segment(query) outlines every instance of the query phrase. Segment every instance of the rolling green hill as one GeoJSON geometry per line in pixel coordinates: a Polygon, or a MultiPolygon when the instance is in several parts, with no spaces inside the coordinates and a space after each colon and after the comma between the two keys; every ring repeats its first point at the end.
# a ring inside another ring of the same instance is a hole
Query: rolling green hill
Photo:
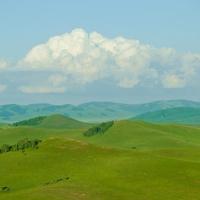
{"type": "Polygon", "coordinates": [[[13,126],[30,126],[42,128],[55,129],[72,129],[87,128],[91,126],[92,125],[84,122],[81,122],[65,116],[61,115],[52,115],[50,116],[43,116],[37,117],[30,119],[14,123],[13,126]]]}
{"type": "Polygon", "coordinates": [[[27,199],[38,200],[45,200],[49,199],[54,200],[122,200],[120,199],[128,200],[132,199],[141,200],[146,200],[150,199],[157,200],[163,199],[168,200],[194,200],[199,199],[200,193],[199,187],[200,173],[200,128],[194,126],[162,124],[153,124],[140,121],[133,121],[125,120],[96,126],[88,132],[95,130],[101,130],[97,127],[106,127],[101,134],[93,134],[89,137],[84,135],[88,128],[77,126],[74,129],[64,128],[61,122],[57,124],[62,127],[54,129],[47,127],[55,122],[55,118],[59,121],[64,117],[55,115],[51,118],[45,116],[45,126],[37,128],[39,119],[35,125],[31,120],[31,126],[6,126],[0,128],[0,146],[4,144],[14,145],[22,139],[27,138],[31,141],[38,139],[43,141],[35,148],[28,148],[23,151],[11,151],[6,153],[0,153],[0,200],[23,200],[27,199]]]}
{"type": "Polygon", "coordinates": [[[140,121],[133,121],[125,120],[123,121],[115,121],[106,131],[101,134],[94,134],[89,137],[88,138],[86,130],[90,127],[82,126],[77,126],[72,129],[67,126],[64,128],[63,126],[57,129],[49,127],[49,123],[45,123],[41,125],[37,126],[20,126],[16,127],[4,128],[0,129],[0,144],[9,142],[15,143],[20,140],[24,138],[36,139],[46,139],[51,136],[58,136],[66,138],[70,138],[101,146],[124,149],[132,149],[136,148],[141,150],[146,149],[174,148],[174,147],[178,148],[182,147],[199,146],[200,142],[200,128],[191,126],[180,125],[160,124],[153,124],[140,121]]]}
{"type": "Polygon", "coordinates": [[[195,108],[182,107],[178,108],[173,108],[167,109],[151,112],[145,113],[132,118],[138,120],[142,120],[150,122],[163,123],[173,123],[192,124],[200,124],[200,108],[195,108]]]}
{"type": "Polygon", "coordinates": [[[25,105],[4,105],[0,106],[0,122],[7,122],[11,123],[24,120],[35,117],[39,116],[43,116],[55,114],[59,114],[63,115],[82,121],[100,122],[105,121],[127,119],[143,113],[155,111],[163,109],[179,107],[185,107],[200,108],[200,103],[191,101],[181,100],[169,100],[167,101],[158,101],[149,103],[141,104],[126,104],[107,102],[93,102],[82,104],[76,106],[68,104],[64,105],[37,104],[25,105]]]}
{"type": "Polygon", "coordinates": [[[67,199],[74,200],[80,199],[87,200],[118,200],[122,199],[126,200],[133,199],[144,200],[151,199],[158,200],[162,199],[169,200],[194,200],[198,199],[200,194],[199,188],[200,170],[199,172],[200,162],[200,148],[187,147],[179,149],[174,148],[165,150],[150,151],[126,150],[121,150],[95,146],[84,142],[60,138],[52,138],[42,142],[38,150],[28,150],[24,153],[18,152],[12,152],[0,154],[0,187],[9,187],[9,191],[0,191],[0,200],[26,200],[24,199],[43,200],[51,199],[54,200],[63,200],[67,199]]]}
{"type": "Polygon", "coordinates": [[[164,125],[160,125],[142,122],[143,121],[130,121],[126,120],[124,121],[118,121],[114,123],[112,127],[111,127],[103,134],[98,134],[88,138],[77,137],[77,139],[81,139],[87,142],[102,146],[117,148],[132,149],[141,149],[139,150],[147,149],[149,150],[154,149],[177,148],[187,147],[194,146],[200,146],[200,128],[196,127],[185,126],[179,125],[170,125],[168,124],[164,125]]]}

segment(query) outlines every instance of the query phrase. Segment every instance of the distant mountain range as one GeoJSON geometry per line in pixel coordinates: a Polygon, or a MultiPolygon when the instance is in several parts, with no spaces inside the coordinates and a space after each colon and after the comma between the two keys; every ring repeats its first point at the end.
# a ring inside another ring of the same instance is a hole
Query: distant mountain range
{"type": "MultiPolygon", "coordinates": [[[[184,117],[188,113],[187,109],[192,108],[196,110],[200,109],[200,103],[198,102],[183,100],[168,100],[166,101],[158,101],[149,103],[141,104],[127,104],[107,102],[93,102],[82,104],[77,106],[68,104],[64,105],[37,104],[25,105],[17,105],[13,104],[9,105],[4,105],[0,106],[0,122],[5,122],[10,123],[24,120],[40,116],[45,116],[55,114],[61,114],[77,120],[93,122],[113,120],[126,119],[133,118],[137,116],[138,119],[143,119],[149,121],[149,117],[145,117],[141,114],[151,113],[157,111],[156,115],[158,119],[162,119],[164,120],[162,112],[159,117],[159,112],[163,110],[175,108],[185,108],[185,113],[184,117]]],[[[173,115],[178,118],[180,118],[182,113],[178,109],[177,112],[180,112],[180,115],[176,114],[176,110],[174,110],[173,115]]],[[[170,119],[169,117],[165,119],[170,119]]],[[[158,120],[154,120],[157,122],[158,120]]],[[[197,115],[197,113],[194,114],[197,115]]]]}
{"type": "Polygon", "coordinates": [[[137,119],[144,121],[158,123],[171,123],[190,124],[200,124],[200,108],[181,107],[176,107],[178,108],[172,108],[161,110],[156,111],[152,112],[148,112],[137,116],[132,119],[137,120],[139,120],[137,119]]]}

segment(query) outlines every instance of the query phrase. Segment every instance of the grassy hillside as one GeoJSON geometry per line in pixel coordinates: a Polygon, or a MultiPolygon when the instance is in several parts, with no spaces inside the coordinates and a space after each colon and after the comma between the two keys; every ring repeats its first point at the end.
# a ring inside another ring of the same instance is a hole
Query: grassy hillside
{"type": "MultiPolygon", "coordinates": [[[[146,149],[158,149],[171,148],[178,147],[176,148],[195,146],[199,146],[200,142],[200,127],[195,127],[180,125],[171,125],[169,124],[163,125],[147,123],[140,121],[131,121],[125,120],[123,121],[116,121],[102,134],[94,134],[89,137],[84,135],[87,131],[88,127],[77,127],[73,129],[68,129],[68,126],[66,129],[60,128],[56,129],[52,129],[41,127],[30,126],[25,126],[2,128],[0,130],[0,144],[7,143],[15,143],[19,140],[24,138],[37,139],[45,139],[49,137],[54,136],[65,138],[72,138],[78,140],[83,141],[94,144],[99,146],[103,146],[116,148],[133,149],[135,148],[143,150],[146,149]]],[[[95,130],[99,126],[94,126],[95,130]]]]}
{"type": "Polygon", "coordinates": [[[200,194],[199,185],[200,173],[199,169],[200,165],[200,155],[198,149],[181,149],[182,156],[178,156],[173,151],[163,152],[142,152],[135,150],[129,151],[117,150],[106,148],[96,147],[83,142],[53,138],[43,142],[37,150],[29,150],[24,153],[18,152],[13,152],[0,154],[0,185],[9,187],[10,191],[0,192],[0,200],[23,200],[27,199],[38,200],[64,200],[68,199],[73,200],[81,199],[86,200],[118,200],[122,199],[127,200],[133,199],[144,200],[150,199],[157,200],[163,199],[168,200],[195,200],[199,198],[200,194]],[[193,155],[192,160],[185,160],[184,156],[188,151],[193,155]]]}
{"type": "Polygon", "coordinates": [[[150,122],[167,123],[173,123],[192,124],[200,124],[200,108],[195,108],[182,107],[178,108],[173,108],[167,109],[151,112],[145,113],[137,116],[132,119],[142,120],[150,122]]]}
{"type": "Polygon", "coordinates": [[[14,123],[13,126],[32,126],[41,128],[56,129],[72,129],[83,128],[87,128],[91,126],[92,125],[84,122],[81,122],[65,116],[61,115],[52,115],[50,116],[43,116],[30,119],[14,123]]]}
{"type": "Polygon", "coordinates": [[[6,127],[0,128],[0,146],[3,144],[15,144],[20,140],[27,138],[31,140],[38,139],[42,139],[38,149],[29,148],[24,151],[9,152],[0,154],[0,200],[23,200],[27,199],[36,200],[44,200],[48,199],[55,200],[75,200],[79,199],[86,200],[128,200],[132,199],[141,200],[158,200],[162,199],[169,200],[194,200],[199,199],[200,193],[199,187],[200,173],[200,128],[181,125],[164,125],[154,124],[137,121],[128,121],[116,121],[102,134],[94,134],[89,137],[83,135],[88,128],[62,129],[55,129],[39,128],[32,126],[6,127]]]}
{"type": "MultiPolygon", "coordinates": [[[[153,149],[176,148],[188,147],[193,146],[200,146],[200,128],[196,127],[185,126],[177,125],[158,125],[137,121],[119,121],[114,123],[114,125],[110,128],[103,134],[98,134],[88,138],[84,138],[80,137],[78,139],[82,139],[85,141],[101,146],[130,149],[150,150],[153,149]]],[[[77,138],[77,134],[76,137],[77,138]]]]}
{"type": "Polygon", "coordinates": [[[50,137],[63,137],[61,138],[68,137],[81,137],[83,132],[87,130],[87,128],[79,129],[55,129],[39,128],[35,128],[31,126],[21,126],[17,127],[12,127],[0,128],[0,145],[7,144],[14,144],[18,142],[20,140],[22,140],[26,138],[31,139],[39,139],[44,140],[50,137]]]}
{"type": "Polygon", "coordinates": [[[83,104],[76,106],[67,104],[65,105],[36,104],[28,105],[4,105],[0,106],[0,122],[14,122],[36,117],[39,116],[43,116],[55,114],[59,114],[67,116],[78,120],[85,121],[99,122],[113,120],[125,119],[130,118],[143,113],[150,112],[163,109],[179,107],[185,107],[200,108],[200,103],[191,101],[181,100],[170,100],[166,101],[158,101],[149,103],[141,104],[126,104],[107,102],[92,102],[83,104]]]}

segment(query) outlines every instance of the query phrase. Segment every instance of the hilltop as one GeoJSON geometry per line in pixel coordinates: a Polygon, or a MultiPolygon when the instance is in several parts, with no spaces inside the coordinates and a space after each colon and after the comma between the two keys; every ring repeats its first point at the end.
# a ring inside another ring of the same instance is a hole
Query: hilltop
{"type": "MultiPolygon", "coordinates": [[[[181,148],[193,146],[199,146],[200,142],[200,127],[195,127],[182,125],[160,124],[153,124],[141,121],[134,121],[124,120],[122,121],[115,121],[113,125],[103,134],[97,134],[91,137],[87,138],[83,138],[84,141],[92,143],[100,146],[104,146],[118,148],[135,149],[133,148],[140,149],[149,149],[147,150],[153,149],[176,148],[181,148]]],[[[82,140],[82,137],[78,138],[82,140]]]]}
{"type": "Polygon", "coordinates": [[[19,127],[20,126],[29,126],[41,128],[54,129],[74,129],[83,128],[87,128],[91,126],[91,124],[90,124],[73,119],[62,115],[57,114],[57,115],[46,116],[42,116],[29,119],[14,123],[13,126],[19,127]]]}

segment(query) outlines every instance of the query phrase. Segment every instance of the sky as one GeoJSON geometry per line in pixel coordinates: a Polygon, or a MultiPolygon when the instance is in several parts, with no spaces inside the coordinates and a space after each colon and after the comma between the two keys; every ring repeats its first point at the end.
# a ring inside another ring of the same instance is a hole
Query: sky
{"type": "Polygon", "coordinates": [[[13,103],[20,104],[42,103],[63,104],[78,104],[91,101],[110,101],[128,103],[140,103],[158,100],[175,99],[184,99],[200,101],[200,39],[200,28],[199,24],[200,18],[200,2],[196,0],[169,0],[165,1],[155,0],[83,0],[28,0],[6,0],[0,2],[0,104],[9,104],[13,103]]]}

